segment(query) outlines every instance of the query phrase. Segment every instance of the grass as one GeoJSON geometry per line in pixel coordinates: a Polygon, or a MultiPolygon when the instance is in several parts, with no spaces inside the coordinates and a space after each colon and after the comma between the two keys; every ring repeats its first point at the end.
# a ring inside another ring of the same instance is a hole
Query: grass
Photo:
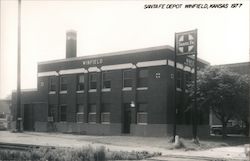
{"type": "Polygon", "coordinates": [[[30,151],[22,151],[0,150],[0,160],[23,160],[46,161],[44,160],[51,161],[96,161],[117,160],[139,160],[155,156],[158,156],[162,154],[158,153],[150,153],[146,151],[139,152],[135,151],[131,152],[117,151],[110,151],[104,147],[102,146],[103,147],[94,148],[90,146],[86,146],[88,147],[83,147],[79,149],[69,148],[60,148],[56,149],[46,148],[34,149],[30,151]]]}

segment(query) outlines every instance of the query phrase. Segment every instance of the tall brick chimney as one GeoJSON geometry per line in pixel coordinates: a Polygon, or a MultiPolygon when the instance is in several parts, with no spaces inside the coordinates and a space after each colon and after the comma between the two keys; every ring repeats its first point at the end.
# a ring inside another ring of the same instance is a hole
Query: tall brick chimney
{"type": "Polygon", "coordinates": [[[77,47],[77,32],[74,30],[68,30],[66,33],[66,58],[69,58],[76,57],[77,47]]]}

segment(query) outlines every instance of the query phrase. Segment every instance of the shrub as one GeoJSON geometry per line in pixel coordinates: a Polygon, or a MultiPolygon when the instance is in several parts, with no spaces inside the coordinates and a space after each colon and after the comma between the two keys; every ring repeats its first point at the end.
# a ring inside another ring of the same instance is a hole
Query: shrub
{"type": "Polygon", "coordinates": [[[57,148],[59,149],[44,148],[34,149],[30,151],[20,151],[12,150],[14,151],[4,150],[0,150],[0,160],[24,160],[45,161],[43,160],[52,161],[71,161],[69,160],[76,161],[96,161],[117,160],[134,160],[143,159],[155,156],[162,155],[159,153],[152,153],[152,154],[146,151],[139,152],[137,151],[130,152],[118,151],[110,151],[103,147],[94,148],[90,146],[86,146],[88,147],[83,147],[79,149],[69,148],[57,148]]]}

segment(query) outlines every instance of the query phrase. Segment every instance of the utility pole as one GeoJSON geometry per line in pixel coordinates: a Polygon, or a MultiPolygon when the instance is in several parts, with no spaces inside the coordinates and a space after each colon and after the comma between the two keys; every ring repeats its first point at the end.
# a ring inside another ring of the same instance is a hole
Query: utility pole
{"type": "Polygon", "coordinates": [[[22,122],[21,117],[21,78],[20,80],[21,76],[21,0],[18,0],[18,44],[17,53],[18,51],[17,56],[17,94],[16,92],[17,96],[17,114],[16,119],[17,117],[16,127],[18,132],[21,132],[21,120],[22,122]]]}

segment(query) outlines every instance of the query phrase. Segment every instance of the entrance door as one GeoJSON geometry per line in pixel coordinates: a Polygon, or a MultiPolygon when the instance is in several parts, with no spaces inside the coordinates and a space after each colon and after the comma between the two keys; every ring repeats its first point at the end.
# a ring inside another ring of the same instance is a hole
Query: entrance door
{"type": "Polygon", "coordinates": [[[123,129],[123,133],[128,133],[126,134],[130,133],[130,129],[131,119],[131,113],[130,104],[125,104],[124,107],[124,116],[123,129]]]}
{"type": "Polygon", "coordinates": [[[23,130],[28,131],[33,131],[33,118],[32,105],[30,104],[24,104],[24,109],[23,124],[23,130]]]}

